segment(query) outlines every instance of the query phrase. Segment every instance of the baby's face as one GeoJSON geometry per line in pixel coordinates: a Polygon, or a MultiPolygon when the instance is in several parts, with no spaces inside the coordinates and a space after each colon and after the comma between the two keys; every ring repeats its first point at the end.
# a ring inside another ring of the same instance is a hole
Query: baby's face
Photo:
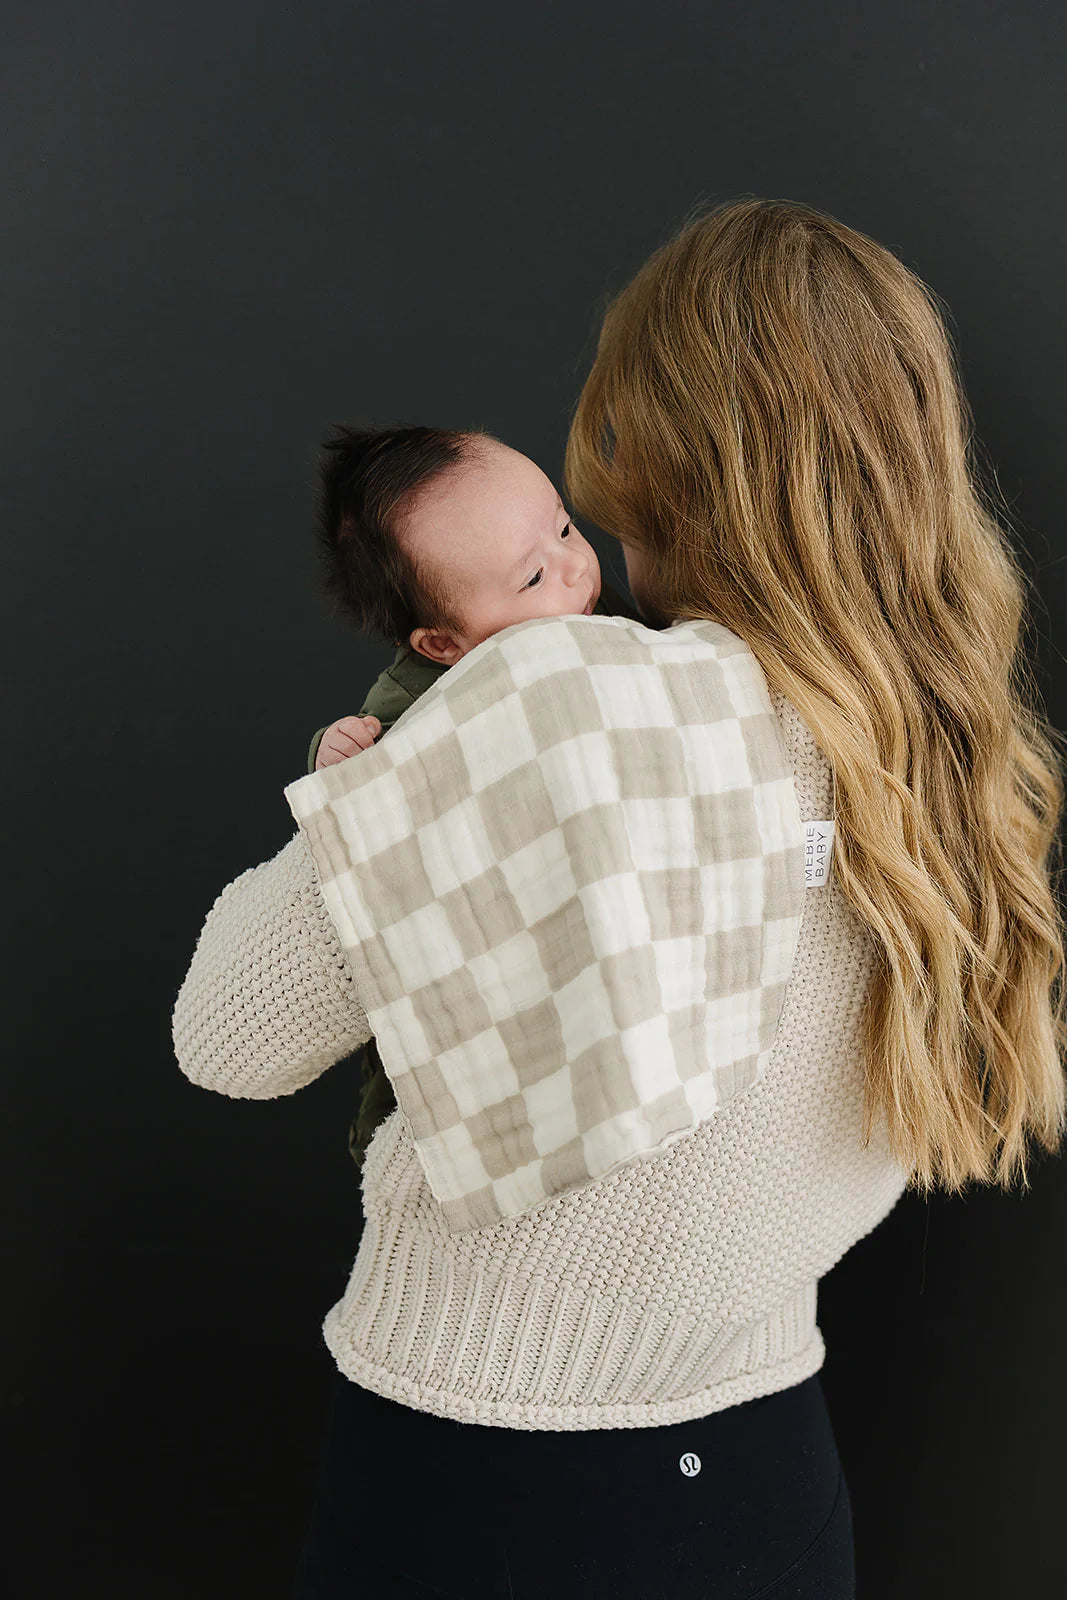
{"type": "Polygon", "coordinates": [[[431,659],[450,666],[479,643],[504,628],[536,617],[590,613],[600,596],[601,578],[596,553],[571,521],[555,487],[530,459],[494,441],[479,441],[477,457],[429,486],[417,499],[399,534],[408,552],[442,574],[464,623],[461,633],[446,633],[418,627],[409,638],[412,647],[431,659]]]}

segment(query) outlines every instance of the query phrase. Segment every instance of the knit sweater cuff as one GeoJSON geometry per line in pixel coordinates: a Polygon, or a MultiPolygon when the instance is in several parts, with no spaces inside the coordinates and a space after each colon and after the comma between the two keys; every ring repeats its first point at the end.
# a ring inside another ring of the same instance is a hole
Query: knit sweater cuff
{"type": "Polygon", "coordinates": [[[193,1083],[238,1098],[272,1099],[305,1086],[372,1036],[364,1011],[356,994],[352,972],[324,903],[314,864],[302,834],[298,831],[274,858],[242,873],[220,893],[208,914],[173,1011],[172,1037],[179,1068],[193,1083]]]}

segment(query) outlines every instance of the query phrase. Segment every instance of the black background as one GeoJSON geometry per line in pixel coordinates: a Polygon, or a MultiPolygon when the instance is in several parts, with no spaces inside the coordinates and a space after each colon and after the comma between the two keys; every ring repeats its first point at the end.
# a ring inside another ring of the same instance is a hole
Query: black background
{"type": "MultiPolygon", "coordinates": [[[[1065,724],[1061,660],[1064,392],[1064,11],[1054,4],[605,4],[143,4],[7,5],[3,33],[3,433],[9,924],[6,1393],[17,1480],[15,1527],[29,1565],[16,1593],[51,1597],[93,1580],[113,1596],[285,1596],[312,1481],[332,1367],[318,1325],[341,1291],[358,1241],[357,1176],[344,1144],[357,1084],[342,1068],[293,1098],[235,1103],[188,1085],[172,1057],[169,1014],[207,909],[228,880],[279,850],[293,829],[281,788],[302,773],[310,732],[357,707],[390,653],[325,618],[312,590],[311,498],[314,449],[331,420],[408,420],[489,427],[559,478],[563,442],[605,301],[695,204],[754,194],[804,199],[878,238],[948,302],[977,425],[1037,581],[1034,660],[1053,721],[1065,724]]],[[[1050,1594],[1062,1587],[1066,1171],[1059,1160],[1038,1166],[1030,1195],[904,1201],[821,1285],[819,1319],[830,1351],[822,1374],[852,1491],[862,1598],[1050,1594]]],[[[593,534],[610,581],[625,581],[617,546],[593,534]]]]}

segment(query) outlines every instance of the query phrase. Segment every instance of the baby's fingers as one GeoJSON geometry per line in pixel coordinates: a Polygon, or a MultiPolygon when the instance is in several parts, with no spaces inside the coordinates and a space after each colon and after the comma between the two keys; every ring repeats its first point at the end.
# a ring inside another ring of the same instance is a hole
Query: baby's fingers
{"type": "Polygon", "coordinates": [[[370,747],[382,729],[378,718],[350,716],[340,720],[329,732],[326,737],[333,747],[345,756],[370,747]]]}
{"type": "Polygon", "coordinates": [[[381,730],[380,720],[375,717],[350,716],[341,719],[327,728],[322,737],[315,763],[316,769],[335,764],[371,747],[381,730]]]}

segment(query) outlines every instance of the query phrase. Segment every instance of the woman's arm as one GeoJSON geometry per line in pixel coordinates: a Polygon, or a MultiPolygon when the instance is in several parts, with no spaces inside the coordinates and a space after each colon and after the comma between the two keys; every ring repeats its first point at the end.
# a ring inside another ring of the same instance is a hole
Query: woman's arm
{"type": "Polygon", "coordinates": [[[220,893],[208,914],[172,1014],[172,1038],[180,1070],[195,1084],[238,1098],[267,1099],[290,1093],[308,1084],[371,1037],[371,1030],[355,991],[351,970],[324,903],[314,863],[303,833],[299,830],[275,857],[242,873],[220,893]]]}

